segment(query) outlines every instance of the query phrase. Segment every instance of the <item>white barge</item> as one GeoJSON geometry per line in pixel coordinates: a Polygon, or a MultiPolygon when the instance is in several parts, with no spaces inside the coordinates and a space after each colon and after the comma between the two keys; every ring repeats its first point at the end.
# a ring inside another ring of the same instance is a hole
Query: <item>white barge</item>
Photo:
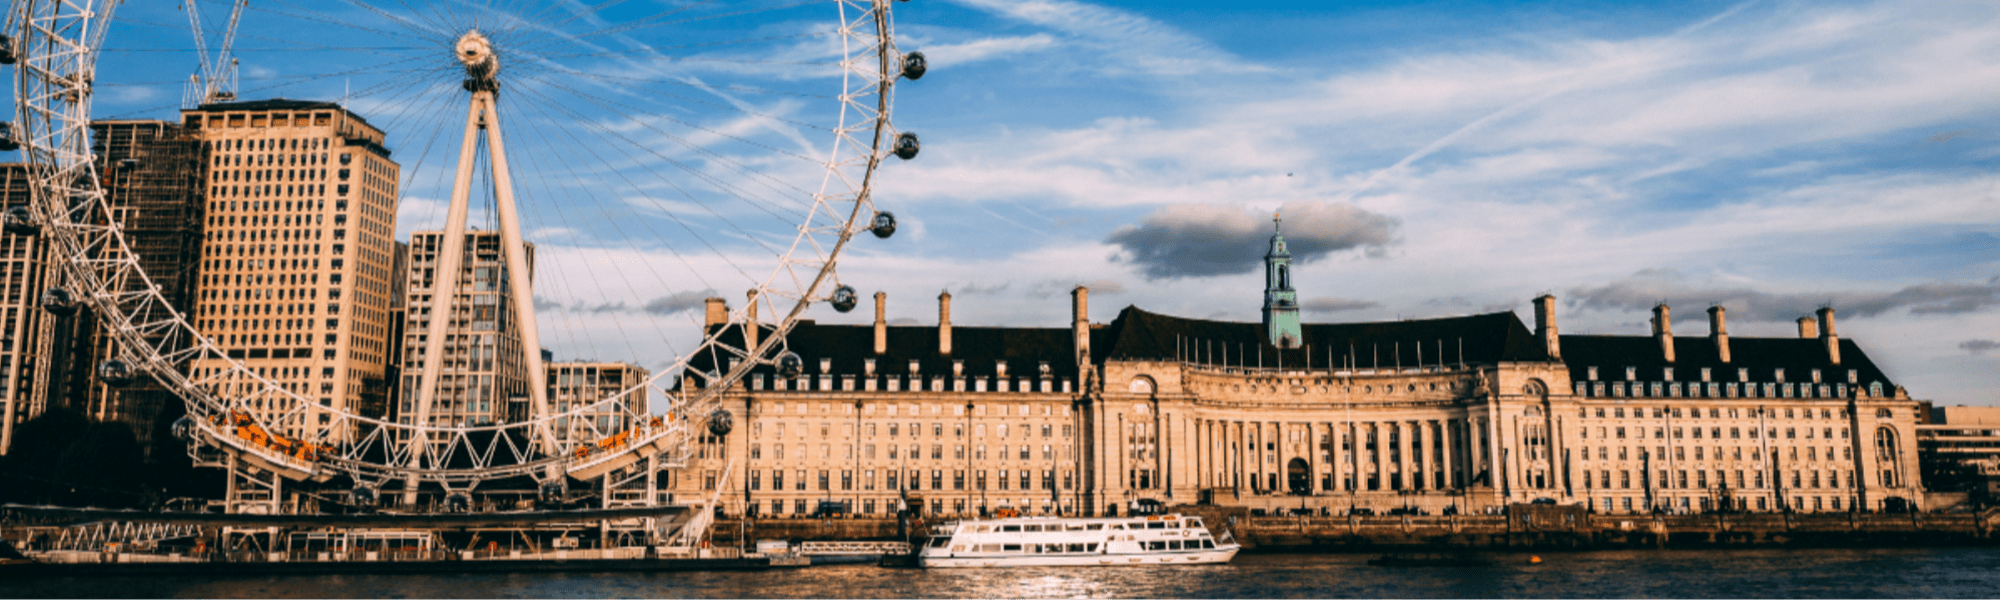
{"type": "Polygon", "coordinates": [[[1135,517],[1075,518],[1057,517],[1024,517],[955,522],[937,526],[919,554],[923,567],[944,568],[1031,566],[1118,566],[1227,563],[1242,549],[1226,532],[1220,540],[1211,535],[1199,517],[1175,515],[1135,517]]]}

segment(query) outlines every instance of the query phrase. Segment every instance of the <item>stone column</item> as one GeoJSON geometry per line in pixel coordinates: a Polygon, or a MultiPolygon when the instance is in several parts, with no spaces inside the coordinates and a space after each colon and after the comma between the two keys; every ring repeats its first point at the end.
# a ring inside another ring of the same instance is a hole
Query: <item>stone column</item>
{"type": "Polygon", "coordinates": [[[1457,421],[1448,417],[1441,422],[1444,450],[1442,457],[1443,462],[1442,467],[1446,477],[1445,489],[1456,489],[1460,487],[1461,477],[1455,472],[1463,462],[1459,456],[1456,446],[1459,442],[1461,436],[1457,434],[1457,421]]]}

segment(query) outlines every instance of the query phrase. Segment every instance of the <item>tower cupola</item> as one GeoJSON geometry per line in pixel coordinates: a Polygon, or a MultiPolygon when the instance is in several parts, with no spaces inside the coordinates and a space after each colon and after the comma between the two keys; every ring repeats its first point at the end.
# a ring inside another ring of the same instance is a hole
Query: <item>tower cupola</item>
{"type": "Polygon", "coordinates": [[[1281,349],[1299,348],[1304,345],[1296,291],[1291,282],[1291,257],[1282,234],[1282,214],[1274,214],[1274,235],[1270,238],[1269,249],[1265,255],[1267,283],[1264,295],[1263,322],[1267,335],[1267,342],[1281,349]]]}

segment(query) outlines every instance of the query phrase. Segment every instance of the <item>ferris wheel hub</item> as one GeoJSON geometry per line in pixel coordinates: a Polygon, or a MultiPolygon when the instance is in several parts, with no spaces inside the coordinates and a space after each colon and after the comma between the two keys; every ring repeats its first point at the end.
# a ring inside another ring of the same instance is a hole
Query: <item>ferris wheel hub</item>
{"type": "Polygon", "coordinates": [[[465,67],[469,85],[476,83],[483,86],[493,84],[498,68],[498,61],[490,41],[475,29],[460,37],[455,45],[454,55],[465,67]]]}

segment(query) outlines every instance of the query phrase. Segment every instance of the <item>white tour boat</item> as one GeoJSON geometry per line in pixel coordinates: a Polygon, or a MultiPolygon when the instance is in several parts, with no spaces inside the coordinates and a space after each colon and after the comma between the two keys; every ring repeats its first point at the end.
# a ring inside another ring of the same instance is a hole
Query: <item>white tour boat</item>
{"type": "Polygon", "coordinates": [[[1241,548],[1226,532],[1219,541],[1210,534],[1198,516],[1162,515],[1158,516],[1087,518],[1049,517],[1024,517],[955,522],[937,526],[919,554],[924,567],[1089,566],[1185,564],[1213,564],[1230,562],[1241,548]]]}

